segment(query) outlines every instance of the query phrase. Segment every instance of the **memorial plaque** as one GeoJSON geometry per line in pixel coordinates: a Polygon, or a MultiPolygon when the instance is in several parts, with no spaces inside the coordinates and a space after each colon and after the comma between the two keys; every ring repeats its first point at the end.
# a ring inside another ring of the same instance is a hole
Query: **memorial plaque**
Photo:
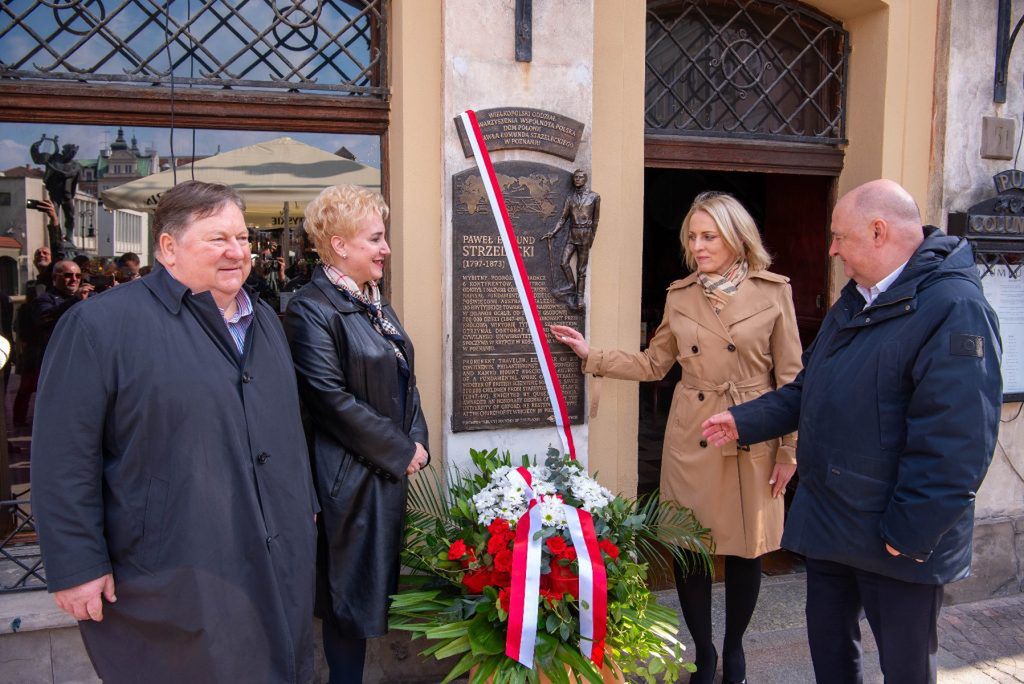
{"type": "MultiPolygon", "coordinates": [[[[540,109],[507,107],[476,111],[478,124],[490,152],[508,149],[526,149],[548,153],[572,161],[576,158],[585,124],[559,114],[540,109]]],[[[455,123],[466,158],[472,157],[472,150],[461,120],[457,116],[455,123]]]]}
{"type": "MultiPolygon", "coordinates": [[[[453,176],[453,406],[452,431],[554,426],[554,418],[528,328],[479,173],[474,168],[453,176]]],[[[561,384],[571,422],[580,424],[583,420],[584,380],[578,359],[569,348],[553,340],[546,326],[562,323],[583,331],[584,316],[554,298],[549,288],[552,272],[558,270],[558,257],[564,242],[540,240],[554,225],[572,188],[571,172],[538,163],[512,161],[493,164],[503,192],[561,384]]]]}

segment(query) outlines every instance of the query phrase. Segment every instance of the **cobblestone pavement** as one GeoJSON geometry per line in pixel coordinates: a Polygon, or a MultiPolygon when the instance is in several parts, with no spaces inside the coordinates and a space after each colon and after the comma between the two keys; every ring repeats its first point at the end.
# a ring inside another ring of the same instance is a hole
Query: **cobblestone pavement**
{"type": "MultiPolygon", "coordinates": [[[[979,684],[1024,682],[1024,593],[1010,596],[944,607],[939,618],[938,684],[979,684]]],[[[805,583],[802,575],[765,579],[756,611],[745,639],[748,681],[758,684],[815,684],[804,622],[805,583]]],[[[862,624],[864,684],[882,684],[876,646],[868,624],[862,624]]],[[[713,616],[716,638],[719,644],[724,625],[722,585],[716,583],[713,616]]],[[[659,602],[679,610],[673,590],[658,592],[659,602]]]]}
{"type": "Polygon", "coordinates": [[[944,668],[953,675],[974,676],[973,682],[1024,682],[1024,594],[1010,597],[1000,598],[948,607],[940,613],[939,626],[939,640],[941,649],[963,663],[959,668],[949,661],[944,668]]]}

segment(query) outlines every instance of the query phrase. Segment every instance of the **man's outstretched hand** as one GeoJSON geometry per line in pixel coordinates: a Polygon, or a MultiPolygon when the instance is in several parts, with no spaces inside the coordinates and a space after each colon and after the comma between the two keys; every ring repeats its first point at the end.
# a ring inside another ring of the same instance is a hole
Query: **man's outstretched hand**
{"type": "Polygon", "coordinates": [[[116,602],[114,577],[110,573],[80,585],[64,590],[54,592],[53,597],[58,606],[77,620],[83,621],[88,620],[103,621],[103,598],[112,603],[116,602]]]}
{"type": "Polygon", "coordinates": [[[728,410],[714,415],[702,423],[703,437],[715,446],[721,446],[729,442],[738,440],[738,430],[734,419],[732,415],[728,410]]]}

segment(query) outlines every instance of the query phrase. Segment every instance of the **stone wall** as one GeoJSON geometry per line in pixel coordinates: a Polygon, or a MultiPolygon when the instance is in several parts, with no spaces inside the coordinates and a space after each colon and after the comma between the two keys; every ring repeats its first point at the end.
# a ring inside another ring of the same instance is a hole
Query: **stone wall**
{"type": "MultiPolygon", "coordinates": [[[[487,3],[485,12],[477,0],[447,0],[443,7],[442,105],[443,109],[442,174],[443,209],[442,254],[451,254],[452,198],[451,177],[474,166],[473,160],[465,157],[453,119],[467,109],[479,110],[502,107],[542,108],[585,123],[579,153],[573,162],[535,151],[510,150],[493,153],[493,161],[535,161],[571,171],[576,168],[591,169],[591,131],[593,119],[594,45],[595,21],[593,0],[562,0],[556,3],[533,3],[532,62],[514,61],[514,1],[487,3]]],[[[555,429],[513,429],[454,433],[451,429],[452,377],[445,378],[444,451],[449,467],[467,468],[469,448],[497,448],[518,455],[526,453],[542,456],[548,444],[559,444],[555,429]]],[[[449,260],[444,258],[445,338],[449,339],[452,311],[452,275],[449,260]]],[[[587,425],[572,426],[576,448],[585,462],[587,450],[587,425]]],[[[445,368],[453,368],[451,343],[444,351],[445,368]]]]}
{"type": "MultiPolygon", "coordinates": [[[[996,2],[989,0],[944,0],[940,5],[937,51],[936,107],[933,123],[933,154],[931,180],[926,206],[921,207],[929,218],[944,227],[947,213],[963,210],[996,193],[991,176],[1014,166],[1014,162],[981,158],[982,118],[989,115],[1016,119],[1016,136],[1024,134],[1024,43],[1022,38],[1011,55],[1006,104],[993,103],[993,82],[996,35],[996,2]]],[[[989,472],[978,493],[974,577],[949,587],[950,598],[957,602],[1022,590],[1024,523],[1024,421],[1019,403],[1003,405],[998,443],[989,472]]],[[[1024,0],[1013,0],[1011,26],[1024,12],[1024,0]]],[[[1024,157],[1017,160],[1018,168],[1024,157]]]]}

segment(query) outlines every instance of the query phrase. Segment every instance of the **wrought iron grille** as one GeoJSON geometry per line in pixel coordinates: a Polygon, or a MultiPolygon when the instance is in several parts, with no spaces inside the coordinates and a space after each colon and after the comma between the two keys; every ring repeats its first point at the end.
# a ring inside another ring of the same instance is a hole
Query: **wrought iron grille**
{"type": "Polygon", "coordinates": [[[979,268],[980,278],[984,279],[987,275],[997,275],[996,268],[1004,269],[1010,279],[1024,278],[1024,254],[1008,253],[1002,250],[987,250],[974,241],[972,245],[975,256],[975,263],[979,268]]]}
{"type": "Polygon", "coordinates": [[[0,79],[34,79],[202,87],[316,91],[385,98],[388,93],[385,74],[387,0],[64,0],[1,0],[0,5],[0,79]]]}
{"type": "Polygon", "coordinates": [[[31,512],[30,502],[26,493],[24,497],[0,502],[0,594],[33,590],[46,589],[46,583],[41,554],[38,545],[34,518],[31,512]]]}
{"type": "Polygon", "coordinates": [[[645,120],[648,133],[741,137],[835,144],[845,142],[845,106],[849,37],[841,25],[799,3],[786,0],[649,0],[647,16],[645,120]]]}

